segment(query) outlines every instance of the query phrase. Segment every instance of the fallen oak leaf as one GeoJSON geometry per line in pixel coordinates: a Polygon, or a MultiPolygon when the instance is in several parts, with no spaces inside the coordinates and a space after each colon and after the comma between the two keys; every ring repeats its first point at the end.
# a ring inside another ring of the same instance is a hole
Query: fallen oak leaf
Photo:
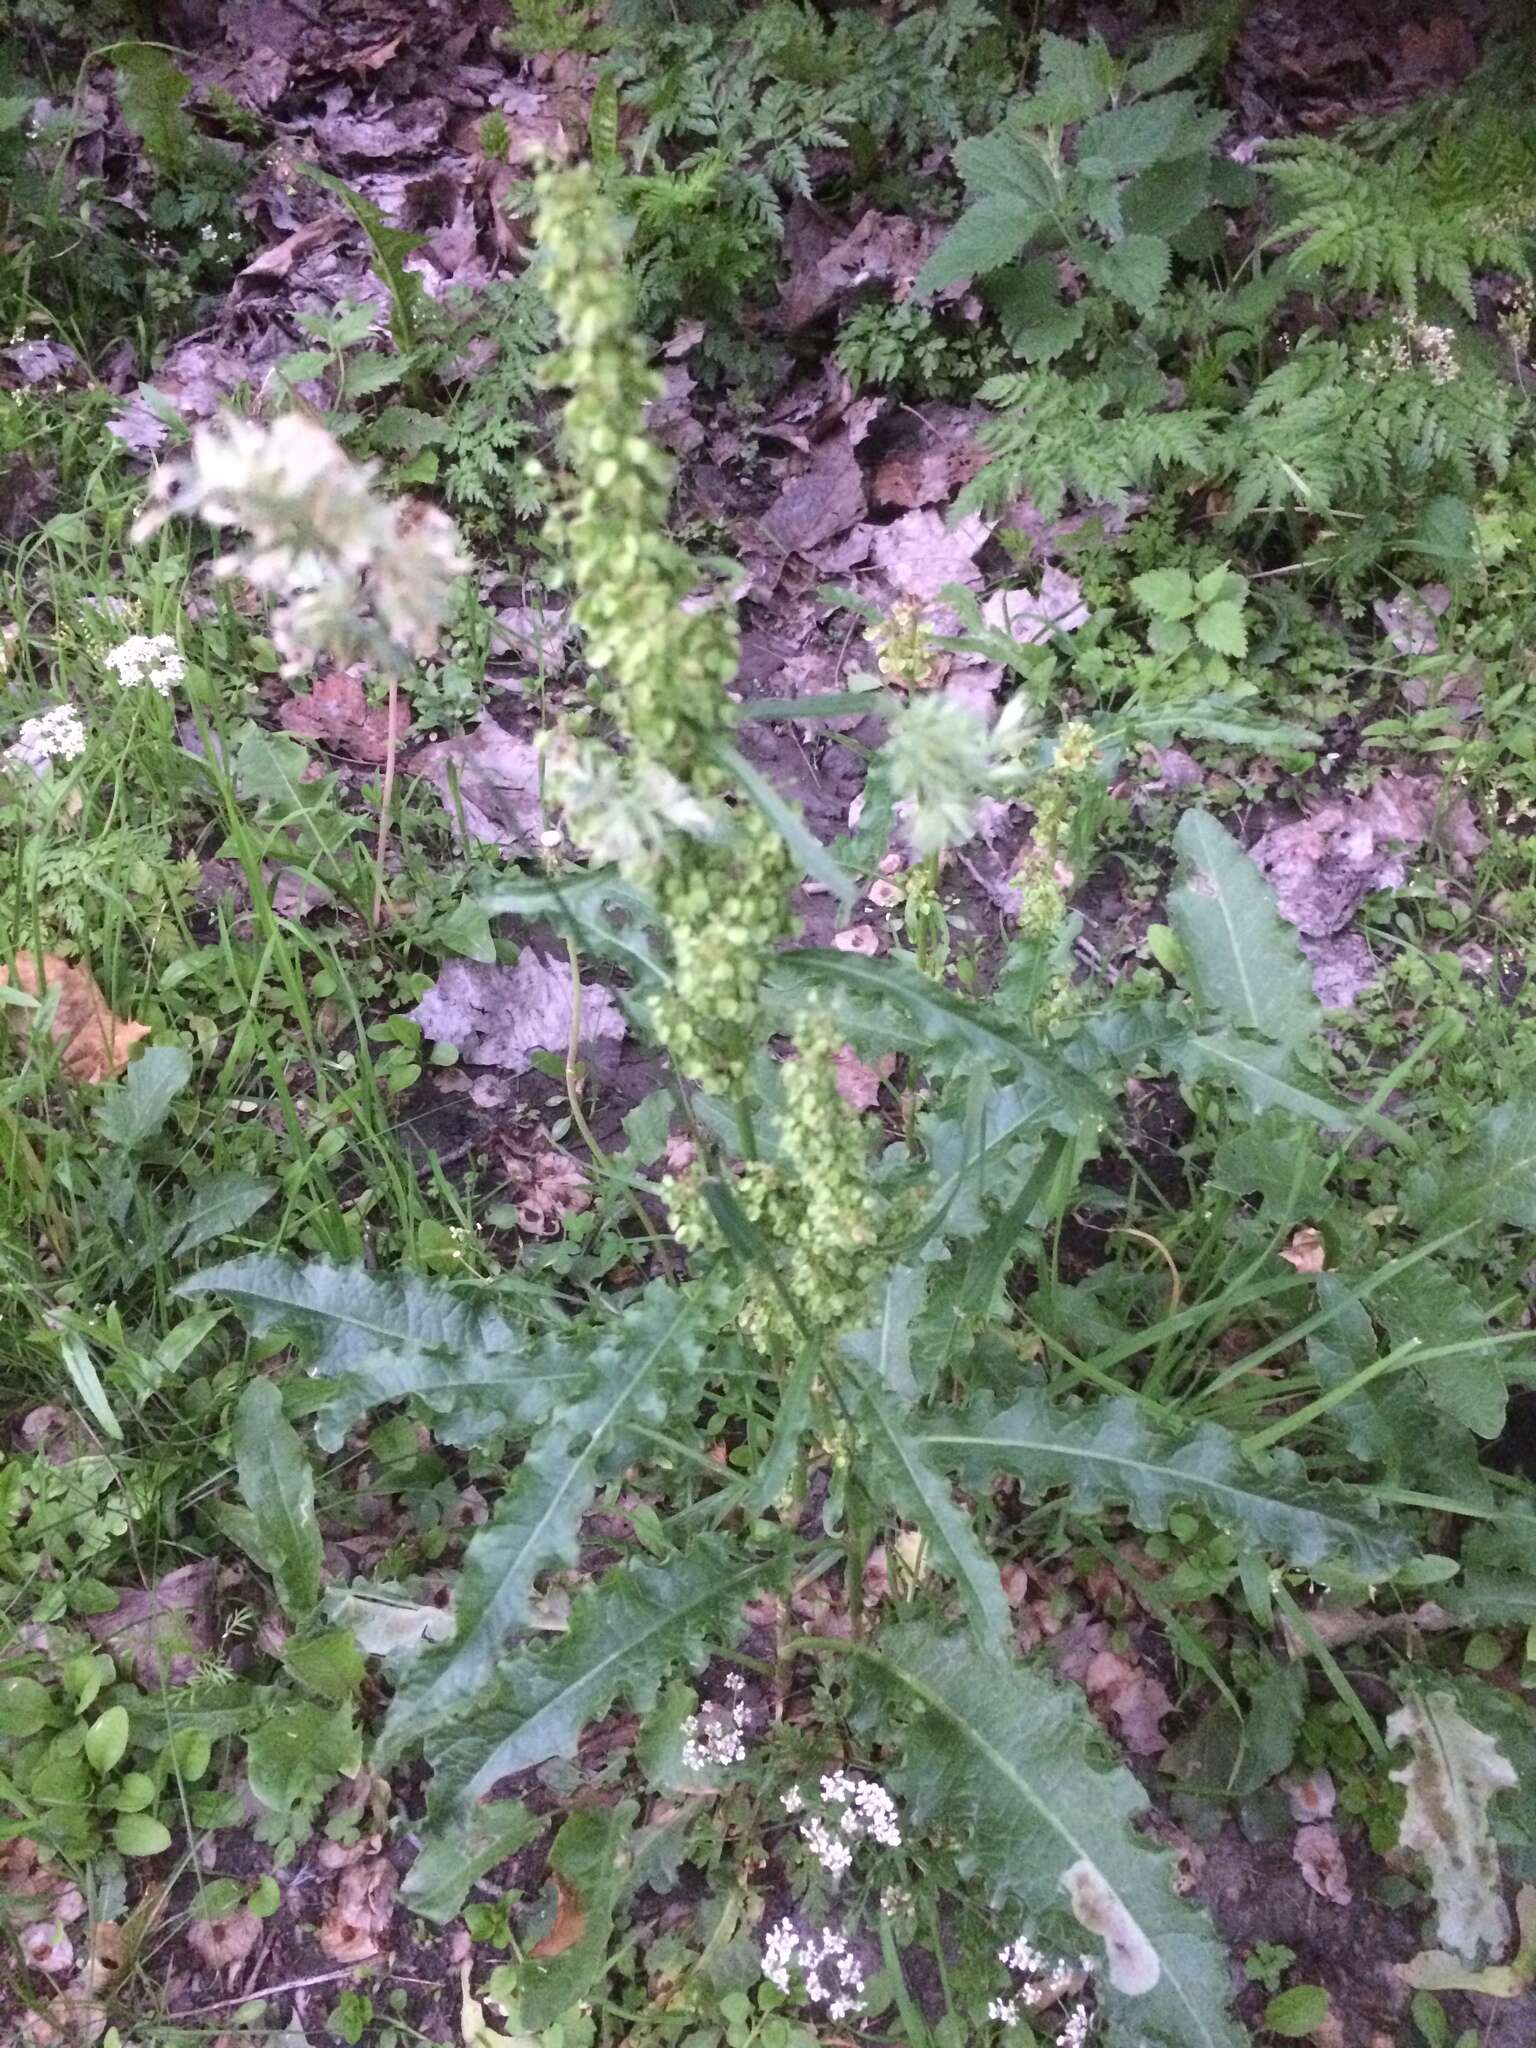
{"type": "MultiPolygon", "coordinates": [[[[54,955],[43,955],[40,965],[34,955],[22,953],[10,968],[0,963],[0,986],[9,986],[40,1002],[57,992],[57,1004],[48,1028],[50,1037],[61,1049],[61,1065],[77,1084],[94,1084],[116,1077],[127,1067],[133,1045],[149,1035],[150,1026],[115,1017],[89,970],[54,955]]],[[[27,1028],[25,1010],[11,1009],[7,1018],[14,1035],[23,1035],[27,1028]]]]}
{"type": "Polygon", "coordinates": [[[557,1894],[557,1907],[555,1919],[549,1931],[528,1950],[531,1959],[546,1960],[563,1954],[580,1940],[585,1929],[586,1915],[578,1896],[560,1873],[556,1872],[554,1878],[557,1894]]]}
{"type": "Polygon", "coordinates": [[[397,745],[411,723],[404,704],[396,702],[393,718],[386,707],[369,705],[358,669],[333,667],[318,675],[310,692],[292,696],[279,707],[278,718],[285,730],[299,737],[308,738],[370,766],[385,762],[392,728],[397,745]]]}

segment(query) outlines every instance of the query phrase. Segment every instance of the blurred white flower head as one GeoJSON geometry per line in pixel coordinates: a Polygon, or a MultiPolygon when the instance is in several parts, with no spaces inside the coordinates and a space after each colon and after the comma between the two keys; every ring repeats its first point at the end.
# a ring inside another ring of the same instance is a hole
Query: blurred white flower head
{"type": "Polygon", "coordinates": [[[4,750],[3,758],[14,766],[27,768],[40,777],[56,762],[65,762],[79,757],[85,749],[86,735],[82,721],[73,706],[64,703],[22,722],[15,742],[4,750]]]}
{"type": "Polygon", "coordinates": [[[377,465],[356,463],[323,427],[295,413],[267,423],[227,417],[197,430],[188,459],[163,466],[154,479],[153,502],[134,527],[134,539],[147,538],[176,513],[197,514],[213,527],[239,527],[250,537],[247,547],[220,560],[218,574],[242,573],[253,586],[278,600],[270,625],[287,674],[299,673],[322,654],[344,661],[368,654],[387,665],[394,650],[421,657],[432,653],[452,603],[456,579],[468,568],[451,521],[438,509],[410,501],[387,501],[373,490],[377,465]]]}

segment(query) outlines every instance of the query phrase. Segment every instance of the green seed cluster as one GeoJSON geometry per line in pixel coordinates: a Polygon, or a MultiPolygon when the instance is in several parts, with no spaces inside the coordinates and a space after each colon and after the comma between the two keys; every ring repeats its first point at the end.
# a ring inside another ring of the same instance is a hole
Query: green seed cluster
{"type": "Polygon", "coordinates": [[[632,294],[624,268],[618,223],[589,166],[542,174],[536,185],[542,284],[557,318],[563,349],[550,365],[550,376],[571,390],[564,412],[564,440],[574,485],[554,517],[552,533],[566,555],[575,596],[571,613],[583,633],[590,663],[619,685],[611,707],[630,744],[682,776],[694,766],[700,747],[725,726],[726,689],[739,663],[739,637],[732,612],[718,603],[691,604],[699,583],[698,567],[665,530],[673,465],[645,434],[645,408],[661,391],[634,329],[632,294]]]}
{"type": "MultiPolygon", "coordinates": [[[[772,1355],[803,1342],[803,1327],[827,1336],[855,1326],[866,1312],[870,1282],[877,1266],[882,1204],[870,1184],[865,1134],[858,1114],[841,1097],[835,1076],[841,1036],[824,1013],[804,1013],[796,1030],[797,1057],[781,1070],[785,1105],[779,1131],[779,1160],[748,1162],[732,1188],[743,1213],[780,1252],[779,1278],[783,1291],[757,1273],[738,1325],[751,1343],[772,1355]],[[790,1313],[784,1294],[793,1302],[800,1320],[790,1313]]],[[[676,1234],[692,1250],[719,1251],[724,1243],[695,1178],[663,1183],[676,1234]]]]}
{"type": "MultiPolygon", "coordinates": [[[[729,724],[726,689],[738,666],[739,637],[733,613],[711,592],[700,593],[698,566],[665,530],[673,466],[645,435],[645,408],[660,390],[636,335],[617,222],[589,167],[543,173],[536,184],[543,285],[557,318],[563,347],[550,375],[570,388],[563,428],[572,484],[551,522],[551,536],[564,552],[575,595],[572,607],[592,667],[617,687],[603,695],[628,745],[630,764],[657,764],[688,797],[717,804],[729,785],[710,752],[729,724]]],[[[651,888],[668,927],[675,986],[655,1007],[656,1027],[685,1071],[708,1089],[726,1093],[739,1082],[757,1034],[759,980],[774,943],[790,929],[785,906],[791,866],[780,839],[755,811],[742,810],[722,837],[705,841],[679,829],[623,865],[651,888]]]]}
{"type": "Polygon", "coordinates": [[[651,882],[668,931],[673,963],[673,988],[653,1005],[656,1028],[683,1069],[711,1092],[729,1093],[740,1083],[758,1035],[759,987],[764,964],[777,940],[792,929],[785,902],[791,867],[781,839],[754,809],[739,813],[731,838],[720,846],[673,840],[651,882]]]}

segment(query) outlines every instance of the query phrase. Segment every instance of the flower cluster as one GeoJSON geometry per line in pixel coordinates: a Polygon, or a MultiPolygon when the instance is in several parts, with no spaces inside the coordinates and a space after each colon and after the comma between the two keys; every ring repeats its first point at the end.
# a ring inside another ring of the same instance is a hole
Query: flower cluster
{"type": "Polygon", "coordinates": [[[738,1672],[726,1678],[726,1688],[733,1696],[729,1706],[717,1705],[689,1717],[682,1724],[683,1743],[682,1760],[685,1768],[698,1773],[743,1762],[746,1754],[745,1734],[750,1724],[750,1710],[744,1698],[745,1681],[738,1672]]]}
{"type": "Polygon", "coordinates": [[[1049,937],[1059,930],[1066,911],[1065,892],[1074,878],[1066,861],[1075,816],[1080,806],[1084,782],[1093,770],[1096,738],[1092,728],[1082,721],[1070,721],[1058,731],[1051,766],[1031,779],[1026,793],[1034,811],[1031,846],[1021,855],[1012,880],[1018,899],[1017,929],[1025,936],[1049,937]]]}
{"type": "Polygon", "coordinates": [[[457,578],[467,569],[450,519],[424,503],[385,501],[372,488],[376,465],[355,463],[324,428],[294,413],[268,423],[229,417],[196,431],[189,461],[164,466],[155,479],[152,505],[135,527],[135,539],[148,537],[177,512],[198,513],[210,526],[242,528],[250,540],[244,552],[221,559],[219,574],[243,573],[254,587],[279,600],[270,622],[287,674],[307,669],[322,652],[342,662],[367,654],[385,666],[398,666],[402,655],[430,655],[451,607],[457,578]]]}
{"type": "Polygon", "coordinates": [[[187,665],[170,636],[133,634],[103,656],[103,665],[114,674],[121,688],[130,689],[146,686],[162,697],[170,698],[175,686],[184,680],[187,665]]]}
{"type": "Polygon", "coordinates": [[[47,772],[51,764],[76,759],[84,752],[86,741],[85,727],[73,706],[63,703],[21,723],[16,741],[4,750],[4,759],[39,776],[47,772]]]}
{"type": "Polygon", "coordinates": [[[873,623],[865,636],[876,652],[876,667],[884,679],[911,688],[929,687],[938,680],[947,661],[936,643],[933,627],[925,618],[921,604],[905,598],[894,603],[888,619],[873,623]]]}
{"type": "Polygon", "coordinates": [[[830,2020],[837,2023],[863,2010],[864,1971],[851,1950],[847,1937],[829,1928],[802,1938],[791,1920],[784,1918],[769,1931],[763,1952],[763,1976],[784,1994],[791,1995],[793,1971],[798,1970],[807,2002],[826,2006],[830,2020]]]}
{"type": "Polygon", "coordinates": [[[796,1785],[780,1796],[785,1812],[802,1816],[799,1831],[802,1840],[835,1883],[852,1864],[855,1845],[865,1838],[885,1847],[900,1847],[903,1840],[897,1807],[888,1792],[877,1783],[839,1770],[821,1775],[819,1790],[823,1812],[806,1812],[805,1790],[796,1785]]]}
{"type": "MultiPolygon", "coordinates": [[[[1048,1957],[1037,1949],[1025,1934],[998,1950],[998,1962],[1023,1980],[1007,1996],[991,1999],[987,2016],[1007,2029],[1017,2025],[1025,2012],[1034,2013],[1057,2004],[1080,1991],[1092,1970],[1092,1959],[1083,1955],[1076,1960],[1048,1957]]],[[[1057,2048],[1085,2048],[1093,2024],[1089,2006],[1079,2003],[1065,2013],[1055,2039],[1057,2048]]]]}
{"type": "Polygon", "coordinates": [[[587,749],[567,748],[557,787],[569,803],[571,836],[651,887],[668,929],[673,955],[672,988],[655,1006],[655,1025],[681,1066],[711,1091],[729,1091],[743,1074],[754,1038],[762,963],[789,925],[784,903],[790,864],[779,837],[755,811],[731,809],[717,750],[729,726],[726,687],[737,670],[740,635],[722,591],[700,587],[700,569],[665,530],[672,464],[646,437],[645,408],[660,390],[636,332],[618,225],[589,168],[542,173],[537,185],[541,278],[564,344],[550,372],[570,389],[563,422],[571,485],[551,521],[551,537],[564,553],[575,594],[571,609],[594,673],[613,688],[602,696],[628,746],[601,768],[587,749]]]}
{"type": "Polygon", "coordinates": [[[1400,315],[1387,338],[1367,343],[1360,353],[1360,364],[1367,376],[1380,385],[1394,376],[1422,370],[1434,384],[1445,385],[1455,382],[1461,374],[1454,330],[1445,326],[1416,321],[1400,315]]]}
{"type": "Polygon", "coordinates": [[[963,842],[972,836],[977,802],[993,781],[993,741],[984,720],[964,704],[942,694],[914,698],[891,718],[884,756],[893,793],[901,806],[907,836],[916,852],[926,855],[963,842]]]}
{"type": "MultiPolygon", "coordinates": [[[[782,1254],[777,1285],[756,1273],[739,1327],[765,1353],[794,1342],[798,1333],[785,1293],[808,1328],[834,1332],[854,1325],[864,1310],[874,1266],[883,1205],[870,1183],[865,1134],[858,1113],[845,1101],[836,1084],[841,1037],[826,1014],[814,1009],[803,1014],[796,1028],[797,1057],[782,1068],[784,1103],[776,1161],[748,1161],[733,1188],[743,1213],[782,1254]]],[[[660,1186],[678,1236],[691,1250],[718,1251],[724,1247],[718,1224],[702,1197],[698,1176],[664,1179],[660,1186]]]]}

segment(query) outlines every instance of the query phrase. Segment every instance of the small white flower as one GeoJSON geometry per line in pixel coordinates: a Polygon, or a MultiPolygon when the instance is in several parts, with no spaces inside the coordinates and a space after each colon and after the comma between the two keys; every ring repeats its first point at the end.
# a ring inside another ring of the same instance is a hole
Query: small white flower
{"type": "Polygon", "coordinates": [[[802,1809],[804,1802],[804,1795],[799,1787],[791,1787],[781,1795],[781,1804],[784,1810],[791,1815],[797,1813],[802,1809]]]}
{"type": "Polygon", "coordinates": [[[791,1989],[791,1969],[799,1967],[807,2002],[827,2006],[829,2017],[835,2022],[863,2011],[864,1971],[850,1951],[847,1937],[828,1927],[802,1940],[788,1917],[778,1923],[768,1934],[763,1953],[763,1977],[787,1995],[791,1989]]]}
{"type": "Polygon", "coordinates": [[[1043,1955],[1036,1950],[1025,1935],[1021,1934],[1015,1940],[998,1951],[998,1959],[1005,1967],[1027,1975],[1031,1975],[1045,1971],[1046,1961],[1043,1955]]]}
{"type": "Polygon", "coordinates": [[[1056,2038],[1056,2048],[1085,2048],[1091,2025],[1091,2019],[1087,2006],[1080,2005],[1073,2008],[1056,2038]]]}
{"type": "Polygon", "coordinates": [[[994,1998],[988,2004],[988,2017],[1003,2026],[1011,2028],[1019,2022],[1019,2010],[1016,2001],[1010,1999],[994,1998]]]}
{"type": "Polygon", "coordinates": [[[812,1816],[802,1824],[801,1835],[814,1856],[834,1878],[840,1877],[851,1865],[853,1858],[852,1848],[843,1840],[832,1834],[819,1816],[812,1816]]]}
{"type": "Polygon", "coordinates": [[[4,759],[42,776],[53,762],[62,762],[78,758],[84,751],[86,743],[85,728],[73,705],[61,704],[21,723],[16,742],[4,750],[4,759]]]}
{"type": "Polygon", "coordinates": [[[125,689],[147,686],[163,697],[169,698],[175,686],[185,679],[186,663],[168,635],[147,636],[135,633],[103,657],[103,665],[114,673],[120,686],[125,689]]]}

